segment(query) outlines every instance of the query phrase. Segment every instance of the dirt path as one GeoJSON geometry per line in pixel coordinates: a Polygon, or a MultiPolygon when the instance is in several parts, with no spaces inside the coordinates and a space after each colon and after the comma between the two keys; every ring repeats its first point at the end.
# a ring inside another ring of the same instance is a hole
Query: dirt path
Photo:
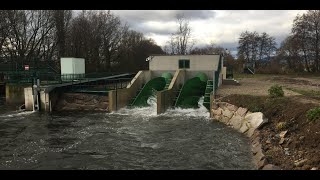
{"type": "Polygon", "coordinates": [[[223,85],[218,89],[217,94],[218,97],[224,97],[233,94],[245,95],[266,96],[268,95],[268,90],[272,85],[277,84],[283,86],[285,95],[291,97],[296,100],[302,103],[309,103],[320,104],[320,100],[309,97],[293,91],[286,88],[291,88],[299,90],[320,91],[320,79],[304,78],[293,77],[285,76],[272,76],[268,75],[266,76],[259,76],[255,78],[244,78],[237,80],[240,82],[240,86],[228,85],[223,85]]]}

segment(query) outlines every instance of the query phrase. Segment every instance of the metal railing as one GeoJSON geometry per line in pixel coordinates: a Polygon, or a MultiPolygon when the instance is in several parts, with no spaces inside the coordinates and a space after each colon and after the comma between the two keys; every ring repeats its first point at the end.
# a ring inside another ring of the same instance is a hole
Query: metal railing
{"type": "MultiPolygon", "coordinates": [[[[79,74],[61,74],[51,73],[37,72],[25,71],[21,71],[19,72],[5,72],[2,77],[3,81],[9,83],[17,83],[30,84],[32,83],[34,79],[40,79],[41,83],[41,84],[45,85],[58,84],[66,83],[70,82],[87,81],[98,78],[108,77],[109,76],[122,74],[118,72],[116,73],[99,73],[79,74]]],[[[132,78],[136,75],[134,74],[130,74],[125,77],[128,78],[132,78]]]]}

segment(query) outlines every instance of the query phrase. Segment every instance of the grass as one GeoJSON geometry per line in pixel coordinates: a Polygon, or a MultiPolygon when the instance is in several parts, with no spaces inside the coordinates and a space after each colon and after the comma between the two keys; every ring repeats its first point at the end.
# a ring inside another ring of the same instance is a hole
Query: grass
{"type": "Polygon", "coordinates": [[[319,120],[320,118],[320,108],[318,107],[311,109],[307,111],[306,118],[307,116],[308,121],[314,122],[319,120]]]}
{"type": "Polygon", "coordinates": [[[320,99],[320,91],[308,90],[297,89],[288,87],[285,88],[294,92],[296,92],[302,95],[313,98],[320,99]]]}
{"type": "Polygon", "coordinates": [[[246,74],[240,73],[236,73],[233,75],[234,79],[238,79],[251,78],[261,78],[265,77],[272,76],[272,74],[246,74]]]}
{"type": "Polygon", "coordinates": [[[234,73],[234,79],[252,78],[260,78],[272,76],[285,76],[293,78],[300,77],[314,79],[320,79],[320,73],[297,73],[281,74],[258,74],[260,73],[254,74],[250,74],[238,73],[234,73]]]}

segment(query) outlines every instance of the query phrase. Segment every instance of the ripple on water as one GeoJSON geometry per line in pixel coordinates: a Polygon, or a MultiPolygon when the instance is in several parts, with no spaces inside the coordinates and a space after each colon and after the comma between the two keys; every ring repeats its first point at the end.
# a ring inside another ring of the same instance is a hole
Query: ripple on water
{"type": "MultiPolygon", "coordinates": [[[[197,109],[171,109],[160,115],[156,115],[156,103],[155,98],[151,97],[148,102],[150,107],[128,109],[124,108],[112,113],[88,113],[80,112],[72,114],[64,113],[45,116],[30,112],[8,112],[0,115],[2,118],[0,130],[2,136],[0,140],[0,169],[253,169],[252,158],[248,139],[234,130],[216,122],[212,122],[209,118],[209,112],[202,106],[197,109]]],[[[198,102],[202,105],[203,98],[198,102]]]]}

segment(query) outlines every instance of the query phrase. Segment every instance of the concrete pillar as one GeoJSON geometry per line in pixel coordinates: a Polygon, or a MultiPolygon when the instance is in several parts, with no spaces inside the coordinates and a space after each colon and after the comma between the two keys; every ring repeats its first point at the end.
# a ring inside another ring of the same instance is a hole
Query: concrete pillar
{"type": "Polygon", "coordinates": [[[147,83],[151,78],[151,72],[149,71],[139,71],[127,87],[128,88],[121,89],[117,89],[117,91],[113,90],[108,92],[110,93],[108,94],[109,98],[109,110],[110,112],[119,110],[119,109],[124,107],[127,106],[131,99],[135,97],[136,96],[136,92],[141,88],[142,84],[147,83]]]}
{"type": "Polygon", "coordinates": [[[24,88],[25,105],[25,109],[29,111],[32,111],[33,109],[33,100],[32,87],[26,87],[28,88],[24,88]]]}
{"type": "Polygon", "coordinates": [[[42,91],[40,91],[40,109],[41,111],[50,112],[50,94],[46,92],[42,91]]]}
{"type": "Polygon", "coordinates": [[[164,113],[170,106],[171,108],[174,101],[174,99],[177,94],[175,94],[175,90],[176,92],[179,88],[179,84],[184,84],[186,73],[186,71],[184,70],[177,70],[175,73],[173,78],[170,84],[168,89],[163,91],[157,92],[157,114],[159,114],[164,113]]]}
{"type": "Polygon", "coordinates": [[[223,80],[226,79],[226,72],[227,68],[225,67],[223,67],[222,72],[223,76],[223,80]]]}

